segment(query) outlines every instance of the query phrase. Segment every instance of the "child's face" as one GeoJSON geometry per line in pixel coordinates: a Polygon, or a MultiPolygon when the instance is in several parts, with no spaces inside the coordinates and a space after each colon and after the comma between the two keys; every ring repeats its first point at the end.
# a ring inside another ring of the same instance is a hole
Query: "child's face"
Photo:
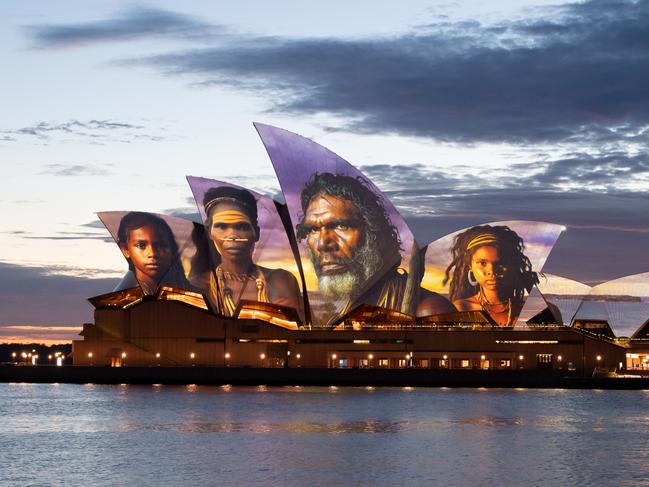
{"type": "Polygon", "coordinates": [[[135,269],[135,275],[138,280],[149,279],[147,280],[159,281],[167,271],[171,265],[172,259],[170,244],[167,240],[166,236],[154,226],[148,225],[130,231],[126,247],[122,247],[122,251],[125,257],[131,261],[135,269]]]}

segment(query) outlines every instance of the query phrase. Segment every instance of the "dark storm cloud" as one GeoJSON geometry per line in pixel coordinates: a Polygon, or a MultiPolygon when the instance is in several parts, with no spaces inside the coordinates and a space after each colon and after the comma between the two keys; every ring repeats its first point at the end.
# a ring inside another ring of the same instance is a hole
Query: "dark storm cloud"
{"type": "Polygon", "coordinates": [[[649,175],[649,153],[643,152],[632,156],[622,151],[614,151],[598,155],[594,155],[583,153],[571,154],[564,158],[547,162],[539,162],[528,165],[518,165],[514,168],[530,171],[539,170],[532,178],[534,185],[545,184],[553,185],[570,183],[574,184],[599,185],[609,186],[613,189],[620,180],[645,177],[649,175]]]}
{"type": "Polygon", "coordinates": [[[105,119],[77,120],[73,119],[65,122],[57,122],[41,121],[31,125],[14,129],[0,130],[0,133],[8,134],[13,141],[28,140],[33,137],[41,142],[47,142],[55,138],[82,139],[88,140],[93,143],[101,144],[109,142],[129,143],[138,139],[144,139],[152,141],[161,141],[170,138],[168,134],[162,135],[163,127],[154,127],[148,128],[143,125],[105,119]]]}
{"type": "Polygon", "coordinates": [[[421,26],[409,33],[388,38],[341,39],[261,37],[233,38],[221,46],[166,54],[130,61],[136,64],[154,65],[166,73],[194,75],[198,83],[225,85],[237,89],[262,90],[277,111],[301,114],[333,113],[348,121],[345,128],[361,132],[396,133],[448,141],[498,141],[525,143],[553,141],[611,143],[631,141],[647,143],[649,135],[649,1],[595,0],[539,10],[544,14],[524,21],[505,21],[497,25],[485,25],[477,22],[439,23],[421,26]]]}
{"type": "MultiPolygon", "coordinates": [[[[119,280],[115,279],[78,277],[56,274],[64,269],[57,269],[22,266],[0,261],[0,308],[2,312],[0,316],[0,325],[41,324],[79,324],[92,320],[92,306],[85,300],[89,297],[109,292],[113,289],[119,280]]],[[[90,275],[92,270],[85,270],[90,275]]]]}
{"type": "Polygon", "coordinates": [[[50,48],[71,47],[104,42],[121,41],[165,36],[169,37],[190,39],[210,37],[222,32],[222,28],[201,21],[189,16],[160,9],[143,7],[135,7],[126,10],[113,18],[109,19],[70,24],[45,24],[25,27],[38,48],[50,48]]]}
{"type": "Polygon", "coordinates": [[[68,164],[46,164],[44,170],[40,173],[42,174],[58,176],[102,176],[110,174],[105,168],[92,165],[68,164]]]}

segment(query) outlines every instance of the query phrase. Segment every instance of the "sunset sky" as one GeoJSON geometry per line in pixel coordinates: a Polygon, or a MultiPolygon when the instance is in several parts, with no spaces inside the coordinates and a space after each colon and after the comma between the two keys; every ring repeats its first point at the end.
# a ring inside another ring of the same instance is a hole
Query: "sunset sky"
{"type": "Polygon", "coordinates": [[[111,290],[127,265],[94,212],[114,210],[143,210],[193,218],[198,214],[185,175],[229,181],[275,197],[280,186],[252,122],[257,121],[297,132],[331,149],[364,172],[389,196],[423,243],[471,225],[502,220],[539,220],[566,226],[546,264],[545,271],[592,285],[649,270],[649,1],[598,0],[575,3],[524,0],[482,1],[339,2],[171,2],[139,3],[76,0],[65,2],[12,2],[4,6],[0,21],[2,59],[0,157],[2,161],[0,239],[0,341],[72,339],[82,323],[92,320],[92,308],[84,299],[111,290]]]}

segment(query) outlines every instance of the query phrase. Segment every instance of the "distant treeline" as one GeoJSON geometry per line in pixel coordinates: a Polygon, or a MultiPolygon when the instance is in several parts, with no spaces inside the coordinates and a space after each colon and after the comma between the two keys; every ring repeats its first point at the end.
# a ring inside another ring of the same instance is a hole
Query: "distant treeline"
{"type": "Polygon", "coordinates": [[[72,360],[70,356],[72,349],[71,344],[61,344],[49,346],[35,343],[30,344],[18,343],[5,343],[0,345],[0,363],[11,363],[15,362],[31,364],[31,357],[23,358],[21,353],[30,354],[34,354],[38,355],[37,363],[41,365],[52,364],[57,363],[54,359],[56,352],[61,352],[65,357],[65,364],[71,364],[72,360]],[[11,356],[16,352],[16,357],[11,356]],[[47,359],[51,355],[53,359],[47,359]]]}

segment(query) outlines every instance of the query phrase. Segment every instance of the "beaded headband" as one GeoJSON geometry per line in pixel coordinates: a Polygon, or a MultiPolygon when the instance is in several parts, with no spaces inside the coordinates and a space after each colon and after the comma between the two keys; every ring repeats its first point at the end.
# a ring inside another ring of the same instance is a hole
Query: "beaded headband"
{"type": "Polygon", "coordinates": [[[495,243],[497,243],[497,238],[494,234],[490,233],[483,233],[485,234],[480,234],[473,238],[468,244],[466,250],[470,250],[475,247],[495,243]]]}
{"type": "Polygon", "coordinates": [[[205,214],[209,214],[210,209],[217,204],[223,202],[227,202],[234,203],[241,206],[252,210],[249,204],[239,199],[231,197],[224,196],[218,197],[211,200],[205,205],[205,214]]]}

